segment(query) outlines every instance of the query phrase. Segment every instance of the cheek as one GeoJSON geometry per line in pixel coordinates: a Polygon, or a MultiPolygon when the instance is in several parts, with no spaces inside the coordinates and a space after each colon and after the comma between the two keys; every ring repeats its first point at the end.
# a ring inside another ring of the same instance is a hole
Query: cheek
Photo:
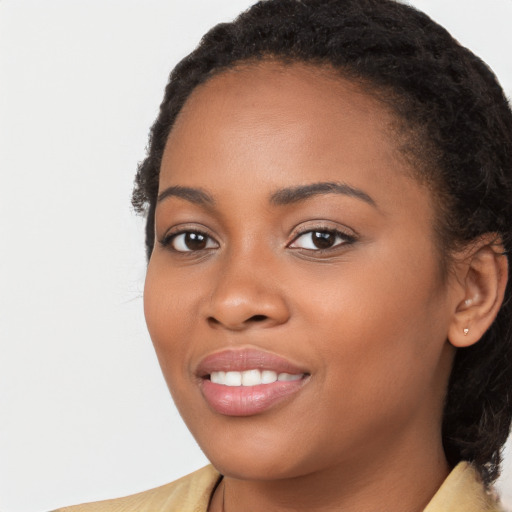
{"type": "Polygon", "coordinates": [[[321,351],[326,375],[337,381],[351,380],[350,388],[378,404],[386,387],[407,391],[430,385],[445,343],[449,320],[445,289],[440,278],[438,263],[430,244],[415,251],[396,243],[388,251],[380,250],[378,254],[368,250],[360,259],[347,262],[344,267],[336,270],[336,279],[329,275],[330,269],[321,270],[324,274],[304,284],[302,295],[307,297],[307,306],[303,307],[300,315],[303,319],[305,332],[309,332],[310,342],[321,351]],[[367,393],[367,389],[373,389],[376,393],[367,393]]]}
{"type": "Polygon", "coordinates": [[[144,290],[144,310],[147,327],[164,374],[167,379],[176,374],[175,370],[184,364],[192,344],[187,342],[187,333],[192,333],[194,324],[198,321],[191,313],[197,310],[199,299],[196,288],[190,285],[189,279],[183,279],[183,273],[179,274],[173,273],[166,269],[165,265],[161,265],[159,255],[154,255],[148,267],[144,290]]]}

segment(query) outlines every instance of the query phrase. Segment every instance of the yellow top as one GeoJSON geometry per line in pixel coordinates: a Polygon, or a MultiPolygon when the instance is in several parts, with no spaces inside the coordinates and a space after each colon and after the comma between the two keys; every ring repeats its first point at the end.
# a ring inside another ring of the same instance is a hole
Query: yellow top
{"type": "MultiPolygon", "coordinates": [[[[210,465],[167,485],[126,497],[122,498],[63,508],[53,512],[207,512],[210,496],[222,476],[210,465]]],[[[473,467],[466,462],[462,462],[452,471],[423,512],[501,512],[501,508],[490,494],[486,493],[473,467]]]]}

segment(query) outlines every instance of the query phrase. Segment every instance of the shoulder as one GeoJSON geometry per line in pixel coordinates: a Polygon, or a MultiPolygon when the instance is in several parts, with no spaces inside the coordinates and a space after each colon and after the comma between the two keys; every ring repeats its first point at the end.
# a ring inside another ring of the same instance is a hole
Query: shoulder
{"type": "Polygon", "coordinates": [[[424,510],[424,512],[502,512],[502,509],[492,491],[486,490],[477,472],[471,464],[466,462],[460,462],[452,471],[434,496],[429,504],[424,510]]]}
{"type": "Polygon", "coordinates": [[[210,497],[221,476],[213,467],[209,465],[191,474],[163,486],[126,497],[63,508],[53,512],[129,512],[133,511],[144,512],[176,511],[185,512],[206,512],[210,497]]]}

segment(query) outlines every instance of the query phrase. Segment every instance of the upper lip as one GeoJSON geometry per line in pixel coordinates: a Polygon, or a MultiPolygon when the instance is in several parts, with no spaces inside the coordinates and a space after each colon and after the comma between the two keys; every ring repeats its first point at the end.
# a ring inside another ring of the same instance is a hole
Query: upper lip
{"type": "Polygon", "coordinates": [[[252,369],[269,370],[279,373],[302,374],[308,374],[307,370],[276,354],[252,348],[245,348],[241,349],[227,349],[207,355],[199,363],[196,370],[196,375],[202,379],[215,371],[243,371],[252,369]]]}

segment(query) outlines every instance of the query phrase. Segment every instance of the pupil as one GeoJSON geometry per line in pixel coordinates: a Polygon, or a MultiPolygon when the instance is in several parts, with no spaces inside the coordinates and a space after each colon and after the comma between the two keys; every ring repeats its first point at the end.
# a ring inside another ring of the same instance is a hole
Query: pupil
{"type": "Polygon", "coordinates": [[[325,232],[313,232],[313,243],[317,248],[322,249],[326,249],[332,247],[335,240],[335,236],[331,233],[325,232]]]}
{"type": "Polygon", "coordinates": [[[200,250],[205,248],[207,243],[207,237],[199,233],[187,233],[185,236],[185,244],[189,250],[200,250]]]}

